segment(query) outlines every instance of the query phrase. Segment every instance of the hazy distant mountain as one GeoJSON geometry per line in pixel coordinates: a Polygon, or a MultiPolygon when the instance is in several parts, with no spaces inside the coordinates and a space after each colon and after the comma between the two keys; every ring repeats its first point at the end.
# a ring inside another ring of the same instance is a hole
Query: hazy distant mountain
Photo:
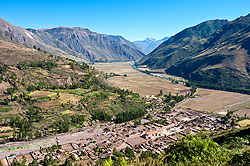
{"type": "Polygon", "coordinates": [[[145,38],[145,39],[140,41],[136,41],[132,42],[145,54],[148,54],[154,50],[156,48],[162,43],[168,39],[170,38],[168,37],[164,37],[164,38],[160,40],[157,40],[153,38],[148,37],[150,38],[145,38]]]}
{"type": "Polygon", "coordinates": [[[0,18],[0,38],[17,44],[22,45],[29,47],[33,47],[34,45],[42,49],[61,56],[79,59],[82,59],[86,61],[115,61],[134,60],[132,61],[140,60],[144,55],[142,52],[138,51],[136,46],[131,42],[127,40],[121,36],[116,36],[103,34],[99,34],[83,28],[75,27],[74,28],[68,27],[49,28],[40,30],[28,29],[27,30],[20,27],[15,26],[0,18]]]}

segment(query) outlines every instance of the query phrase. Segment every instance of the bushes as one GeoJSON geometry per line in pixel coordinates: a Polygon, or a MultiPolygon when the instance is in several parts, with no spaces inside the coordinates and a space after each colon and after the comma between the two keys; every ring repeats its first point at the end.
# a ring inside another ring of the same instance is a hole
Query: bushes
{"type": "Polygon", "coordinates": [[[40,67],[41,68],[46,70],[51,71],[52,68],[57,66],[57,64],[53,61],[33,61],[35,62],[29,61],[31,62],[19,62],[19,65],[18,63],[17,67],[19,70],[23,70],[29,68],[29,67],[36,68],[40,67]]]}
{"type": "Polygon", "coordinates": [[[191,135],[186,137],[181,141],[178,141],[174,143],[175,144],[169,146],[169,148],[165,150],[165,157],[163,158],[164,162],[169,164],[170,165],[218,165],[222,163],[225,163],[230,160],[231,156],[231,152],[229,150],[219,146],[217,143],[208,138],[203,138],[199,136],[196,135],[194,136],[191,135]]]}

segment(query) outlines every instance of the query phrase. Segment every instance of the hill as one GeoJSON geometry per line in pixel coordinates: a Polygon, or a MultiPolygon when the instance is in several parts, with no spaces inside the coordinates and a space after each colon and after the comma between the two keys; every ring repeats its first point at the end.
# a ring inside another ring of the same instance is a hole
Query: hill
{"type": "Polygon", "coordinates": [[[162,43],[168,39],[170,38],[168,37],[164,37],[163,39],[157,40],[153,38],[148,37],[150,38],[146,38],[143,40],[135,41],[133,42],[143,53],[147,55],[148,54],[154,50],[156,48],[162,43]]]}
{"type": "Polygon", "coordinates": [[[250,78],[249,76],[250,72],[250,61],[249,57],[250,53],[250,40],[249,36],[250,32],[250,15],[246,15],[248,16],[238,18],[238,19],[231,21],[226,24],[219,30],[210,37],[204,44],[199,46],[192,52],[188,55],[192,57],[190,58],[184,59],[178,62],[175,66],[173,65],[166,69],[166,72],[172,74],[184,77],[192,81],[226,86],[230,86],[240,88],[249,88],[250,78]]]}
{"type": "Polygon", "coordinates": [[[205,42],[207,39],[209,37],[215,32],[219,29],[225,24],[227,23],[227,20],[210,20],[212,21],[207,21],[199,24],[193,27],[188,28],[182,31],[171,37],[171,38],[164,42],[152,52],[141,60],[140,60],[138,64],[141,65],[146,65],[151,68],[154,69],[164,68],[168,68],[173,65],[174,65],[182,59],[187,57],[189,54],[191,52],[196,48],[205,42]]]}
{"type": "Polygon", "coordinates": [[[220,86],[236,88],[249,88],[250,78],[249,56],[250,52],[250,41],[249,37],[250,31],[250,14],[239,18],[229,22],[222,20],[207,21],[193,27],[185,29],[185,30],[177,34],[162,44],[150,54],[142,59],[139,64],[147,66],[154,69],[159,68],[164,68],[166,73],[182,77],[190,81],[205,85],[214,86],[220,86]]]}
{"type": "Polygon", "coordinates": [[[0,40],[0,129],[6,127],[10,128],[7,133],[0,134],[0,142],[5,143],[11,141],[24,141],[49,136],[55,133],[64,133],[70,130],[78,131],[77,128],[91,125],[95,121],[106,121],[117,120],[115,116],[123,117],[119,114],[126,114],[126,121],[145,115],[145,102],[139,95],[128,90],[123,90],[109,86],[107,82],[104,78],[104,74],[97,71],[85,63],[80,64],[70,59],[45,53],[43,50],[37,50],[17,45],[6,41],[0,40]],[[130,114],[132,110],[134,114],[130,114]]]}
{"type": "Polygon", "coordinates": [[[24,29],[20,27],[15,26],[0,18],[0,39],[12,42],[16,44],[32,48],[34,46],[41,49],[51,53],[59,55],[65,57],[73,58],[79,61],[125,61],[129,60],[136,61],[142,58],[145,55],[136,49],[138,48],[131,42],[127,40],[121,36],[116,36],[110,35],[100,34],[93,32],[88,29],[81,28],[77,27],[72,28],[70,27],[66,27],[50,28],[38,30],[30,29],[24,29]]]}

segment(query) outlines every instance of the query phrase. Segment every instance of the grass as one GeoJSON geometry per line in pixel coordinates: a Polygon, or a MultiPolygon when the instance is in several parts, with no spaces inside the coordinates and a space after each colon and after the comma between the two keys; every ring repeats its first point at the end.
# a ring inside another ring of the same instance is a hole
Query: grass
{"type": "Polygon", "coordinates": [[[39,97],[41,98],[36,98],[37,101],[50,100],[51,100],[51,97],[39,97]]]}
{"type": "Polygon", "coordinates": [[[53,92],[57,92],[61,93],[72,94],[80,96],[82,96],[89,93],[90,91],[88,89],[84,89],[78,88],[79,89],[65,90],[53,90],[53,92]]]}
{"type": "Polygon", "coordinates": [[[0,112],[7,112],[11,111],[11,108],[10,107],[6,107],[0,106],[0,112]]]}
{"type": "Polygon", "coordinates": [[[62,115],[69,114],[73,114],[74,112],[70,110],[66,110],[61,112],[62,115]]]}

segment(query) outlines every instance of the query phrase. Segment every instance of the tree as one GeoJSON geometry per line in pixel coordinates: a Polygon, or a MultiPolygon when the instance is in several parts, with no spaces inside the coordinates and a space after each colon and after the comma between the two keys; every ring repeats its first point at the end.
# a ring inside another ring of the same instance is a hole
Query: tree
{"type": "Polygon", "coordinates": [[[124,158],[123,158],[120,164],[122,166],[127,166],[127,163],[124,158]]]}
{"type": "Polygon", "coordinates": [[[64,164],[64,166],[73,166],[72,162],[67,158],[66,159],[66,160],[64,164]]]}
{"type": "Polygon", "coordinates": [[[111,156],[109,159],[105,160],[104,164],[102,165],[105,166],[112,166],[113,164],[113,160],[112,162],[111,156]]]}
{"type": "Polygon", "coordinates": [[[24,164],[24,166],[27,161],[27,158],[24,156],[22,156],[22,164],[24,164]]]}
{"type": "Polygon", "coordinates": [[[180,141],[175,142],[174,144],[169,146],[169,148],[165,150],[165,155],[162,159],[164,162],[169,164],[170,165],[220,165],[221,163],[225,163],[231,158],[231,154],[229,150],[225,148],[221,147],[215,142],[211,140],[206,134],[200,136],[196,135],[190,135],[184,138],[180,141]]]}
{"type": "Polygon", "coordinates": [[[124,153],[125,155],[126,156],[131,159],[134,159],[135,157],[135,155],[133,149],[132,149],[128,147],[127,146],[124,153]]]}
{"type": "Polygon", "coordinates": [[[30,166],[39,166],[39,164],[38,164],[36,159],[35,159],[32,161],[33,162],[28,165],[30,166]]]}

